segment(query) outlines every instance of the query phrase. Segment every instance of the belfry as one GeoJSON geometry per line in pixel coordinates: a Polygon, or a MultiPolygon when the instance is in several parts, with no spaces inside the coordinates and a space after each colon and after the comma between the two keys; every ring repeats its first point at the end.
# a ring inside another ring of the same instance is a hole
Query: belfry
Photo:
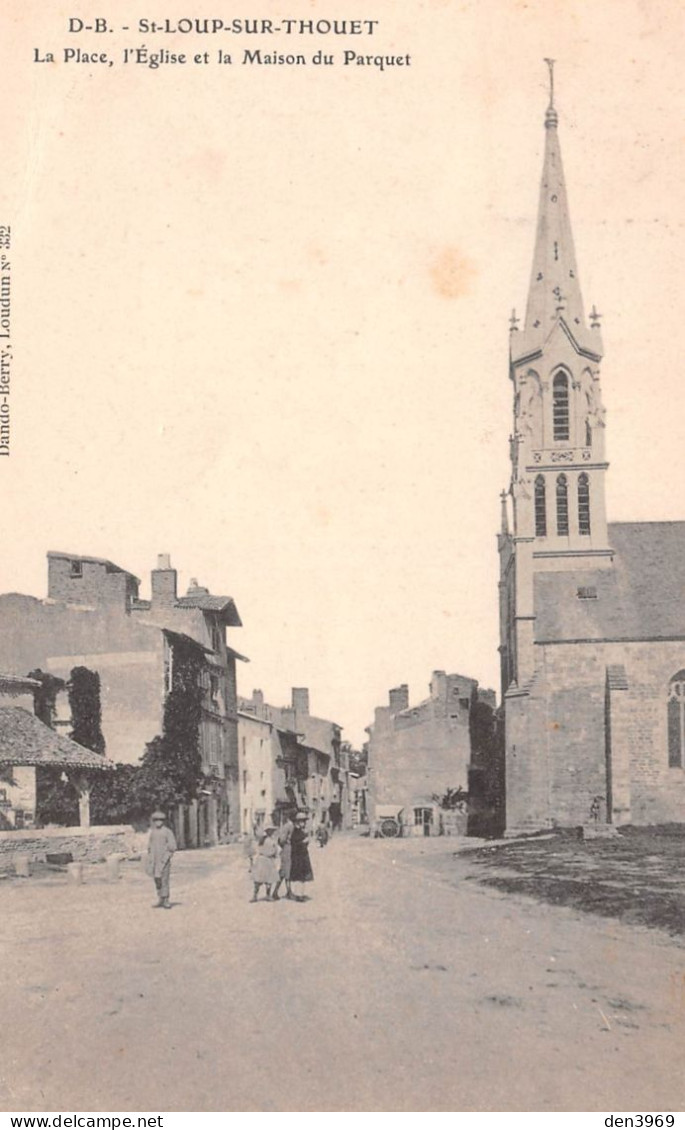
{"type": "Polygon", "coordinates": [[[585,823],[591,818],[613,823],[685,818],[685,716],[676,748],[675,722],[669,723],[670,681],[685,665],[685,522],[607,524],[605,501],[605,418],[599,374],[603,351],[599,313],[585,314],[562,164],[551,60],[550,97],[544,120],[545,143],[534,252],[524,321],[511,317],[509,370],[514,392],[510,486],[502,495],[502,521],[498,544],[500,559],[500,665],[505,720],[507,829],[512,830],[585,823]],[[634,694],[637,687],[652,701],[649,739],[642,737],[639,750],[624,728],[636,725],[634,694]]]}

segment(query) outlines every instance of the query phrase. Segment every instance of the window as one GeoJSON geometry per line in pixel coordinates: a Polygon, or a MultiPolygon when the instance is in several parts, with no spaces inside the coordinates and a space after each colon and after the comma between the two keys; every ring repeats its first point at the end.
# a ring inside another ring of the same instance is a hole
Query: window
{"type": "Polygon", "coordinates": [[[577,589],[577,598],[581,600],[597,600],[597,588],[594,586],[582,586],[577,589]]]}
{"type": "Polygon", "coordinates": [[[543,537],[547,535],[546,514],[546,489],[544,476],[538,475],[535,480],[534,495],[535,521],[535,532],[536,536],[543,537]]]}
{"type": "Polygon", "coordinates": [[[553,382],[553,436],[555,441],[569,440],[569,401],[568,378],[565,373],[560,372],[555,375],[553,382]]]}
{"type": "Polygon", "coordinates": [[[589,536],[591,531],[590,516],[590,497],[589,478],[586,473],[580,473],[578,480],[578,516],[579,534],[589,536]]]}
{"type": "Polygon", "coordinates": [[[591,448],[592,444],[592,431],[589,420],[586,420],[586,446],[591,448]]]}
{"type": "Polygon", "coordinates": [[[685,763],[685,669],[681,669],[671,680],[669,684],[667,710],[668,734],[668,755],[669,767],[682,767],[685,763]]]}
{"type": "Polygon", "coordinates": [[[73,578],[81,578],[83,575],[83,565],[82,561],[77,560],[73,560],[70,564],[70,576],[73,578]]]}
{"type": "Polygon", "coordinates": [[[568,505],[568,487],[566,475],[562,474],[557,477],[556,490],[557,520],[557,534],[560,536],[568,536],[569,532],[568,505]]]}

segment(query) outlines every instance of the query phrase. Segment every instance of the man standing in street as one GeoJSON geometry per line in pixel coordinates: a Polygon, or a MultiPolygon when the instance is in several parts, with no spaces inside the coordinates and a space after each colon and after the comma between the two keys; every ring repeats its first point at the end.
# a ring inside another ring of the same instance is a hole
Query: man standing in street
{"type": "Polygon", "coordinates": [[[148,842],[146,870],[149,875],[153,877],[158,897],[157,908],[171,909],[170,900],[170,873],[172,857],[177,848],[176,840],[172,832],[165,824],[165,814],[158,810],[153,813],[151,817],[152,823],[148,842]]]}

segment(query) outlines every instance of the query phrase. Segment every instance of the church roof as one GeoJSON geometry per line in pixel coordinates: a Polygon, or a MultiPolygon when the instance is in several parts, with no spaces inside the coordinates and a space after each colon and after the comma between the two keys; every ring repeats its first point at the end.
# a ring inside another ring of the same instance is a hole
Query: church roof
{"type": "Polygon", "coordinates": [[[545,118],[545,148],[540,189],[535,246],[525,319],[521,332],[513,332],[511,336],[512,357],[514,361],[534,356],[539,352],[558,325],[562,327],[578,351],[596,358],[602,355],[602,344],[596,317],[589,328],[586,322],[580,285],[558,134],[558,119],[551,86],[549,106],[545,118]]]}
{"type": "Polygon", "coordinates": [[[609,544],[615,552],[613,567],[594,570],[571,570],[536,574],[534,582],[535,620],[535,637],[537,643],[588,640],[613,640],[622,641],[685,638],[685,521],[673,522],[613,523],[608,524],[609,544]]]}

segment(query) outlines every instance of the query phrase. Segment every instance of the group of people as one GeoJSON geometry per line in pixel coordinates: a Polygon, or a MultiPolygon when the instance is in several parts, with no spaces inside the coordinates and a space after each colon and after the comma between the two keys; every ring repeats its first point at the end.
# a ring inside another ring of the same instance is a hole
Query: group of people
{"type": "MultiPolygon", "coordinates": [[[[281,887],[285,884],[285,898],[300,902],[305,901],[304,885],[314,879],[308,848],[309,838],[307,830],[308,815],[305,811],[290,813],[278,829],[271,823],[257,830],[247,847],[253,886],[252,902],[258,901],[260,888],[264,885],[266,901],[279,900],[281,887]],[[293,884],[297,884],[299,893],[293,892],[293,884]]],[[[171,910],[170,893],[170,878],[171,862],[177,846],[173,831],[165,824],[166,818],[164,812],[156,811],[151,815],[151,826],[145,863],[147,872],[154,880],[158,900],[155,907],[171,910]]],[[[319,833],[316,838],[322,848],[329,838],[326,830],[325,838],[319,833]]]]}
{"type": "Polygon", "coordinates": [[[270,823],[257,830],[249,846],[250,869],[253,883],[252,903],[258,901],[260,887],[264,886],[266,901],[278,901],[281,887],[285,883],[285,898],[300,902],[305,900],[304,884],[313,880],[313,873],[308,849],[307,816],[306,812],[299,812],[289,816],[279,828],[270,823]],[[293,891],[293,883],[298,885],[299,893],[293,891]]]}

